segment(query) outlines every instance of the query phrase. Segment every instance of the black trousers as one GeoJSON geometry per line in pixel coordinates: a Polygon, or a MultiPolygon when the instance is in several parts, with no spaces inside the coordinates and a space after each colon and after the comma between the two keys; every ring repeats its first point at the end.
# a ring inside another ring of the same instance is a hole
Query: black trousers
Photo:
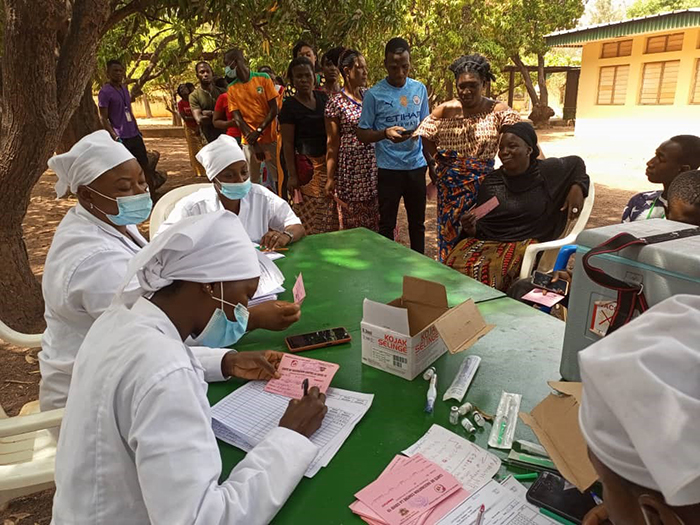
{"type": "Polygon", "coordinates": [[[129,138],[121,138],[122,143],[136,159],[143,170],[152,196],[155,196],[157,188],[161,185],[163,181],[157,181],[155,175],[149,165],[147,151],[143,139],[140,134],[135,137],[129,138]]]}
{"type": "Polygon", "coordinates": [[[380,214],[379,233],[393,241],[400,201],[403,196],[407,216],[411,249],[424,254],[425,244],[426,182],[425,177],[427,167],[423,167],[412,170],[391,170],[379,168],[378,173],[378,195],[380,214]]]}

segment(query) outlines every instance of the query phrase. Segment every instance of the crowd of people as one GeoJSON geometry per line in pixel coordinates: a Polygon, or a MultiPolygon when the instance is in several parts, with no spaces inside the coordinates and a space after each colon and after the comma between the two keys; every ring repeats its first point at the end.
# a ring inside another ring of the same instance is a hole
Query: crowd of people
{"type": "MultiPolygon", "coordinates": [[[[149,242],[136,227],[149,218],[158,181],[148,174],[144,147],[123,81],[123,66],[114,60],[108,64],[109,79],[98,97],[104,129],[84,137],[69,151],[48,161],[58,178],[57,195],[75,194],[77,203],[59,224],[47,257],[42,285],[47,326],[40,351],[41,410],[66,407],[57,451],[54,523],[268,523],[294,489],[318,450],[308,439],[319,428],[327,409],[324,395],[314,388],[300,400],[292,400],[279,425],[220,483],[221,467],[204,383],[232,378],[263,379],[276,378],[280,352],[236,352],[228,348],[253,329],[283,331],[301,318],[300,305],[272,300],[247,308],[258,287],[261,254],[253,246],[280,249],[312,234],[364,226],[393,240],[401,198],[407,210],[411,249],[425,251],[426,178],[437,192],[439,261],[498,289],[514,286],[526,246],[557,238],[581,212],[591,184],[580,157],[543,158],[535,130],[508,106],[483,95],[494,74],[483,55],[463,55],[452,64],[458,96],[430,111],[426,86],[410,77],[410,51],[407,41],[394,37],[385,47],[386,78],[369,89],[366,58],[356,49],[334,48],[324,54],[317,68],[315,49],[303,42],[295,46],[285,83],[272,72],[251,72],[247,57],[237,48],[225,53],[225,79],[216,79],[209,63],[197,63],[198,86],[183,84],[177,91],[194,171],[212,184],[180,200],[149,242]],[[473,208],[497,198],[498,204],[487,216],[477,217],[473,208]]],[[[584,389],[580,424],[605,490],[606,509],[598,509],[587,522],[700,524],[700,471],[695,436],[700,399],[697,383],[700,304],[696,298],[679,296],[664,302],[580,355],[584,389]],[[648,438],[654,430],[648,414],[676,416],[674,431],[662,434],[683,459],[672,460],[648,438]],[[626,411],[635,395],[644,400],[644,411],[626,411]]],[[[624,221],[663,217],[700,226],[700,137],[679,135],[661,144],[648,164],[647,177],[664,189],[635,196],[624,211],[624,221]]]]}

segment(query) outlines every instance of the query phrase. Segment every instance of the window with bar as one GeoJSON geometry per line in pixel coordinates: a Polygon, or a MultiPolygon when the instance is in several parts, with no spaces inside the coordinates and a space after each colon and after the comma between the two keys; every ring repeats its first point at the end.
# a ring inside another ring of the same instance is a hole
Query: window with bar
{"type": "Polygon", "coordinates": [[[669,105],[674,103],[680,60],[675,61],[653,62],[644,64],[640,94],[639,104],[644,105],[669,105]]]}
{"type": "Polygon", "coordinates": [[[683,46],[684,33],[673,33],[675,34],[648,37],[646,43],[646,48],[645,53],[647,54],[677,51],[681,51],[683,46]]]}
{"type": "Polygon", "coordinates": [[[630,65],[618,65],[616,66],[608,66],[600,68],[597,101],[597,105],[624,105],[625,102],[630,65]]]}
{"type": "Polygon", "coordinates": [[[603,43],[601,54],[601,58],[609,58],[629,56],[631,55],[632,47],[632,39],[613,42],[603,43]]]}

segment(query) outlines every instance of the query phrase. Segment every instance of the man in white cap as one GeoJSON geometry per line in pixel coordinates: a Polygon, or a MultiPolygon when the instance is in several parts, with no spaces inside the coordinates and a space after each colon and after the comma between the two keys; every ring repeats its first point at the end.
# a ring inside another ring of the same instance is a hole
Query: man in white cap
{"type": "MultiPolygon", "coordinates": [[[[65,407],[77,351],[94,321],[107,309],[126,273],[128,263],[147,243],[135,226],[148,218],[152,206],[143,171],[136,160],[123,145],[112,140],[108,132],[101,130],[84,137],[68,152],[51,158],[48,165],[58,176],[56,191],[60,198],[70,191],[78,196],[78,204],[69,211],[58,226],[47,256],[42,283],[47,327],[43,335],[39,361],[42,378],[39,396],[41,410],[65,407]]],[[[276,301],[255,306],[248,329],[284,330],[300,318],[299,306],[276,301]]],[[[207,381],[223,381],[230,373],[223,358],[229,350],[198,347],[193,349],[205,370],[207,381]]]]}
{"type": "MultiPolygon", "coordinates": [[[[92,325],[77,359],[56,457],[56,492],[53,508],[53,524],[179,523],[255,525],[269,523],[288,498],[319,450],[308,438],[318,430],[326,412],[325,396],[314,388],[300,400],[292,400],[280,423],[234,469],[221,484],[221,459],[211,424],[211,413],[200,365],[183,341],[189,337],[212,347],[232,345],[246,331],[247,303],[257,289],[260,269],[255,251],[238,218],[227,210],[183,220],[142,250],[131,263],[124,282],[127,287],[136,275],[140,288],[118,294],[112,306],[92,325]]],[[[268,379],[274,376],[282,354],[272,351],[231,354],[237,376],[247,379],[268,379]]]]}
{"type": "Polygon", "coordinates": [[[700,523],[700,296],[678,295],[661,302],[624,327],[581,352],[579,357],[583,388],[583,398],[579,414],[581,430],[588,444],[590,458],[604,486],[604,504],[590,512],[583,525],[596,525],[611,522],[615,525],[691,525],[700,523]]]}
{"type": "Polygon", "coordinates": [[[78,202],[63,218],[56,231],[46,259],[42,284],[47,328],[43,335],[39,361],[42,378],[40,389],[41,410],[64,407],[66,400],[75,356],[88,330],[94,321],[109,305],[124,276],[128,262],[148,243],[139,232],[136,225],[146,220],[150,214],[152,204],[143,170],[135,158],[121,143],[115,142],[107,131],[101,130],[82,138],[68,153],[51,157],[49,166],[57,175],[56,193],[59,198],[70,192],[77,196],[78,202]]]}
{"type": "Polygon", "coordinates": [[[208,144],[197,154],[197,158],[204,168],[212,186],[198,191],[180,200],[156,234],[161,233],[183,218],[225,209],[238,215],[251,240],[270,249],[280,248],[298,240],[305,235],[304,227],[287,202],[259,184],[252,184],[245,156],[234,137],[223,135],[216,140],[208,144]]]}

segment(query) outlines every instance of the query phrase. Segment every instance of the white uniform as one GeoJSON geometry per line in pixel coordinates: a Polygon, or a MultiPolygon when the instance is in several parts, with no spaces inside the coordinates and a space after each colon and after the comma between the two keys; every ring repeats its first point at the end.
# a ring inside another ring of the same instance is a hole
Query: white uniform
{"type": "MultiPolygon", "coordinates": [[[[240,202],[240,211],[238,216],[250,238],[253,242],[259,243],[263,236],[271,229],[280,231],[291,225],[301,224],[301,220],[296,216],[287,202],[259,184],[253,184],[248,194],[240,202]]],[[[179,201],[157,232],[157,235],[184,218],[209,213],[224,209],[213,186],[201,189],[179,201]]]]}
{"type": "MultiPolygon", "coordinates": [[[[135,226],[127,226],[127,230],[133,239],[126,237],[113,227],[95,217],[78,203],[66,215],[58,226],[47,256],[42,283],[42,288],[45,305],[45,318],[47,326],[42,339],[42,351],[38,354],[42,379],[40,387],[40,410],[48,410],[65,406],[76,355],[88,331],[96,319],[107,309],[124,278],[129,261],[148,243],[135,226]]],[[[227,350],[200,348],[194,350],[207,371],[207,381],[223,380],[221,369],[221,359],[227,350]]]]}
{"type": "Polygon", "coordinates": [[[84,343],[91,352],[81,352],[77,358],[56,459],[56,492],[53,509],[53,521],[56,525],[171,524],[240,524],[251,525],[268,523],[285,502],[317,453],[317,447],[302,435],[285,428],[276,428],[235,467],[225,482],[219,485],[221,462],[216,440],[211,427],[211,416],[202,369],[188,347],[183,344],[175,327],[166,315],[148,300],[140,297],[130,311],[123,305],[112,307],[95,322],[84,343]]]}

